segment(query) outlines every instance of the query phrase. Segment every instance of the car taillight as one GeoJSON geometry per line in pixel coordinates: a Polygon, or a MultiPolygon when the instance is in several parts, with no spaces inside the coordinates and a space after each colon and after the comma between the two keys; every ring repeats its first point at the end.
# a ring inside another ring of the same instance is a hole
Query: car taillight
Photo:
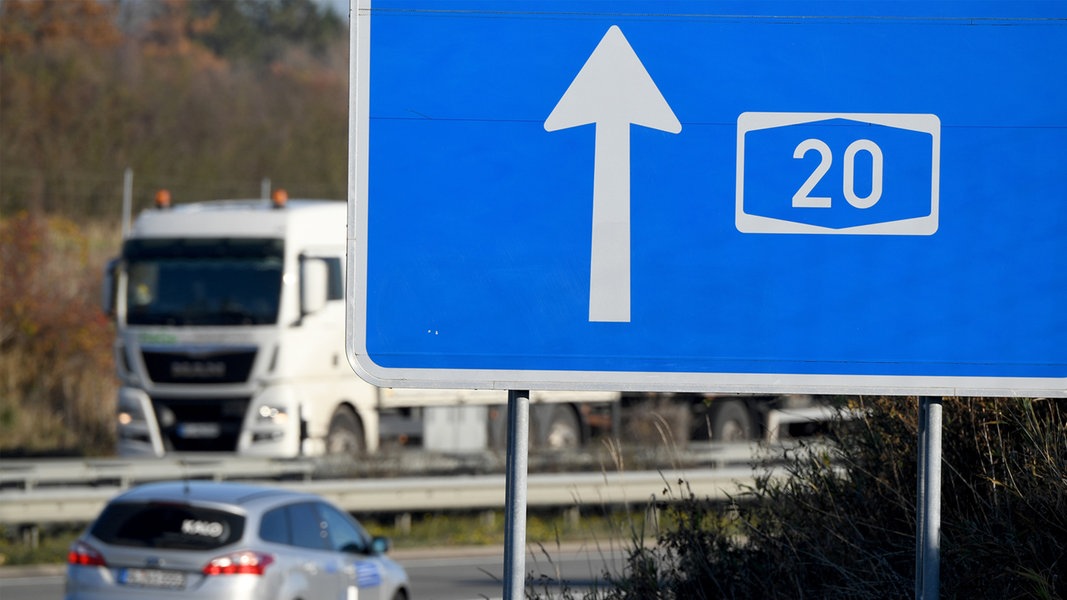
{"type": "Polygon", "coordinates": [[[94,548],[90,545],[82,541],[78,540],[73,543],[68,551],[67,560],[68,564],[84,566],[106,566],[106,562],[101,554],[94,548]]]}
{"type": "Polygon", "coordinates": [[[207,576],[245,574],[262,575],[267,567],[275,560],[272,555],[251,551],[241,551],[214,558],[201,570],[207,576]]]}

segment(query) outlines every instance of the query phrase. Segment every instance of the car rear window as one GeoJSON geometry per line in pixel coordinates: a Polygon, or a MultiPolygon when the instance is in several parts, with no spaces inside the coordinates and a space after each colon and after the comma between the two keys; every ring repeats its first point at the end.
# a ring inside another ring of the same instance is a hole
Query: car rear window
{"type": "Polygon", "coordinates": [[[240,515],[216,509],[176,503],[113,503],[107,507],[93,525],[90,534],[108,544],[152,548],[197,550],[219,548],[239,540],[243,533],[245,518],[240,515]]]}

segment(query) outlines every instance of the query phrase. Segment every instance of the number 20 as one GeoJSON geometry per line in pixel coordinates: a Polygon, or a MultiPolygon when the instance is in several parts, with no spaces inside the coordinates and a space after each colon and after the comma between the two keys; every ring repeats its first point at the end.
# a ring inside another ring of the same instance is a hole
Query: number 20
{"type": "MultiPolygon", "coordinates": [[[[853,142],[845,149],[844,158],[843,193],[849,204],[856,208],[863,209],[870,208],[880,200],[882,193],[883,167],[883,155],[880,147],[871,140],[861,139],[853,142]],[[859,197],[855,190],[855,155],[861,151],[867,152],[872,157],[871,192],[865,197],[859,197]]],[[[811,150],[818,152],[821,158],[820,162],[804,183],[793,196],[791,205],[795,208],[831,208],[831,197],[813,197],[809,195],[829,170],[832,163],[832,152],[828,145],[821,140],[812,138],[799,143],[793,153],[794,159],[801,159],[811,150]]]]}

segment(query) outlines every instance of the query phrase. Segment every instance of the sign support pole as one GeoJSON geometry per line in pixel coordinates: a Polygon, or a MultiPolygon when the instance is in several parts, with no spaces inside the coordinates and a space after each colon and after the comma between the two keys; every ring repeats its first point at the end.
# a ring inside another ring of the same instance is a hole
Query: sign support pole
{"type": "Polygon", "coordinates": [[[916,510],[916,575],[915,594],[916,600],[939,600],[941,478],[942,446],[941,442],[942,426],[942,398],[923,396],[919,398],[917,499],[916,510]]]}
{"type": "Polygon", "coordinates": [[[529,425],[529,391],[508,390],[508,416],[506,458],[504,578],[504,600],[520,600],[525,597],[525,551],[528,471],[529,425]]]}

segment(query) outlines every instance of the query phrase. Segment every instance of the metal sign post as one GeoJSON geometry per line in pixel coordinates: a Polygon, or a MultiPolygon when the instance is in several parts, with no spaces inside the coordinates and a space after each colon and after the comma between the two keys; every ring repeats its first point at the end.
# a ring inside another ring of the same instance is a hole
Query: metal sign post
{"type": "Polygon", "coordinates": [[[940,532],[941,480],[941,467],[942,399],[934,397],[923,396],[919,398],[917,499],[916,538],[916,575],[915,594],[916,600],[936,600],[939,596],[940,532]]]}
{"type": "Polygon", "coordinates": [[[528,464],[529,404],[529,391],[508,390],[508,396],[505,513],[504,600],[519,600],[524,598],[525,580],[525,554],[528,464]]]}

